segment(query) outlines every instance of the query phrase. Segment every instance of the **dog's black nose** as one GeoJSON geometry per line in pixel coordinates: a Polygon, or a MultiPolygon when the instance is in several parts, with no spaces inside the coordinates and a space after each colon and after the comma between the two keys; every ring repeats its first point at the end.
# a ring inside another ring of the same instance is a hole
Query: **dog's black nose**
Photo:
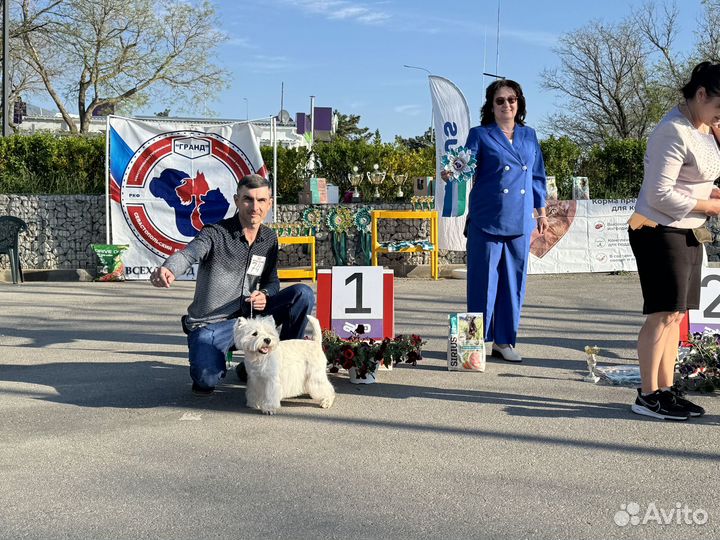
{"type": "Polygon", "coordinates": [[[267,344],[270,344],[271,343],[271,339],[269,338],[264,338],[264,342],[267,344]]]}

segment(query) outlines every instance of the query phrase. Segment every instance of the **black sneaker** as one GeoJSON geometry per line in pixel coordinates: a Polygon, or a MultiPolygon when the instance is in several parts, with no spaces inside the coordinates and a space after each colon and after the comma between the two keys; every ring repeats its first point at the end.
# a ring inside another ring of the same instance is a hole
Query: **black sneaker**
{"type": "Polygon", "coordinates": [[[696,417],[703,416],[706,412],[704,408],[700,406],[695,404],[688,400],[683,398],[677,391],[671,388],[669,391],[665,391],[673,396],[677,405],[683,408],[688,412],[690,417],[696,417]]]}
{"type": "Polygon", "coordinates": [[[639,387],[637,390],[638,395],[635,402],[631,408],[634,413],[649,416],[655,418],[669,420],[687,420],[689,416],[688,411],[677,404],[674,396],[664,392],[657,390],[651,394],[643,396],[639,387]]]}
{"type": "Polygon", "coordinates": [[[215,389],[213,388],[205,388],[200,386],[193,382],[191,391],[194,395],[199,396],[209,396],[213,394],[215,389]]]}

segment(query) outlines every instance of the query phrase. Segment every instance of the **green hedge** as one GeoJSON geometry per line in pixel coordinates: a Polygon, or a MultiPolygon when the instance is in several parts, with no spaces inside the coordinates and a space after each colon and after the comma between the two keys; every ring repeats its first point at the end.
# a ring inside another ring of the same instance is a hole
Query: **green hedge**
{"type": "Polygon", "coordinates": [[[50,134],[33,134],[31,135],[15,135],[0,139],[0,193],[11,194],[102,194],[105,190],[105,138],[100,136],[58,136],[50,134]]]}
{"type": "MultiPolygon", "coordinates": [[[[44,133],[0,138],[0,194],[104,194],[105,142],[103,136],[56,135],[44,133]]],[[[556,176],[561,198],[571,198],[571,176],[587,176],[590,180],[591,197],[596,198],[629,198],[637,196],[642,180],[646,140],[611,140],[584,150],[566,137],[551,137],[540,142],[548,174],[556,176]]],[[[394,201],[396,188],[389,177],[393,173],[405,173],[411,178],[419,176],[433,176],[435,171],[434,147],[411,150],[401,145],[339,139],[332,142],[317,143],[314,149],[322,165],[321,175],[340,187],[341,194],[350,188],[347,176],[354,165],[363,172],[371,171],[375,163],[389,173],[380,191],[384,201],[394,201]]],[[[303,185],[303,168],[308,156],[306,148],[290,149],[279,147],[278,152],[278,170],[280,203],[297,203],[297,195],[303,185]]],[[[360,189],[366,201],[371,199],[374,189],[365,179],[360,189]]],[[[261,151],[268,168],[272,168],[272,149],[264,146],[261,151]]],[[[406,200],[413,192],[408,183],[404,188],[406,200]]]]}

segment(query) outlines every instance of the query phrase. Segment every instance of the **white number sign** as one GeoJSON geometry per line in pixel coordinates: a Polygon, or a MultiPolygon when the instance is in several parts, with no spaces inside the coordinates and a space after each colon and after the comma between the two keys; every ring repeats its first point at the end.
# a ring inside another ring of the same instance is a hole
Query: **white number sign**
{"type": "Polygon", "coordinates": [[[700,306],[698,310],[689,310],[690,333],[702,332],[707,328],[720,333],[720,268],[703,268],[702,274],[701,287],[700,306]]]}
{"type": "Polygon", "coordinates": [[[383,268],[378,266],[358,266],[346,267],[332,267],[332,305],[331,318],[335,320],[367,320],[371,319],[378,320],[383,320],[383,268]]]}

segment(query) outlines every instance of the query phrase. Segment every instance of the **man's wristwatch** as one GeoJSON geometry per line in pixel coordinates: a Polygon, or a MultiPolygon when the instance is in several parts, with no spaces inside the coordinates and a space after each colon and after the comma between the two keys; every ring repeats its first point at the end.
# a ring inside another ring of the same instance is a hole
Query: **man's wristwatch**
{"type": "Polygon", "coordinates": [[[269,296],[269,292],[265,289],[260,289],[259,292],[263,293],[266,297],[267,299],[269,296]]]}

